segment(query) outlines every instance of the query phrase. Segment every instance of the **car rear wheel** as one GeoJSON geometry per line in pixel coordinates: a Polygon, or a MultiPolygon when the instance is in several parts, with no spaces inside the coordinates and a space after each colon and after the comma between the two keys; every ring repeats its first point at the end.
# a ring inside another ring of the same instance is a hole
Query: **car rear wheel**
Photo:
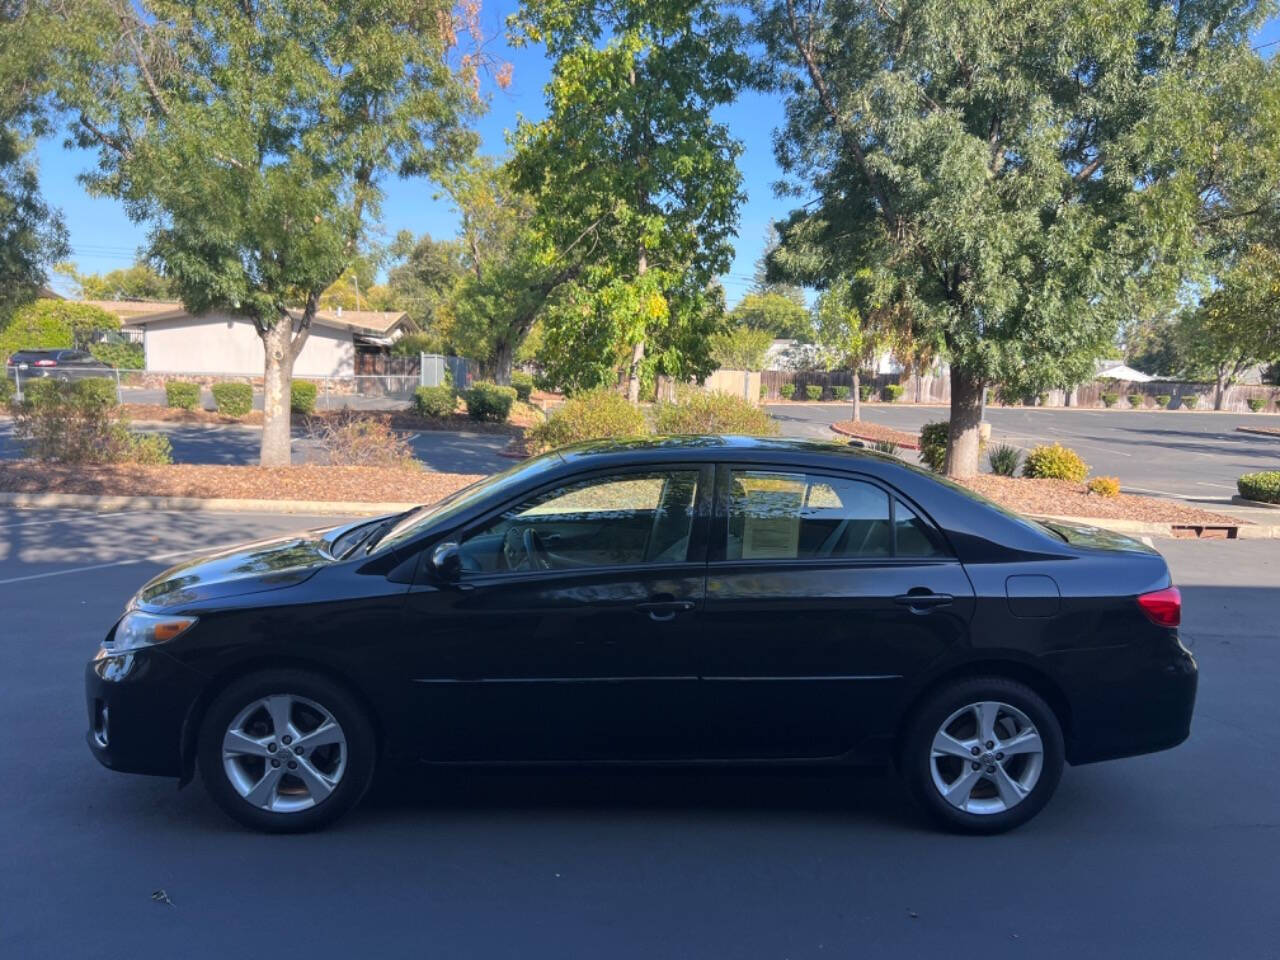
{"type": "Polygon", "coordinates": [[[914,714],[904,737],[900,767],[910,794],[933,818],[948,828],[969,833],[998,833],[1017,827],[1034,817],[1050,799],[1060,779],[1064,762],[1063,736],[1057,717],[1045,701],[1028,686],[1003,677],[962,679],[932,695],[914,714]]]}
{"type": "Polygon", "coordinates": [[[223,810],[243,825],[269,832],[301,832],[325,827],[355,806],[368,789],[375,767],[376,743],[371,724],[358,703],[338,685],[322,677],[298,670],[273,670],[251,675],[235,682],[219,695],[206,712],[197,743],[197,763],[208,792],[223,810]]]}

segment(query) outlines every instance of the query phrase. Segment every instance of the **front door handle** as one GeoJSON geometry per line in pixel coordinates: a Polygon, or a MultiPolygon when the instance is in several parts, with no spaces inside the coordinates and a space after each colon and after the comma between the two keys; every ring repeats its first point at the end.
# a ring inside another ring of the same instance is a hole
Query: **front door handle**
{"type": "Polygon", "coordinates": [[[640,603],[635,606],[637,610],[648,613],[650,619],[657,622],[666,622],[672,620],[679,613],[692,611],[696,606],[694,602],[686,600],[669,600],[667,601],[653,601],[640,603]]]}
{"type": "Polygon", "coordinates": [[[950,606],[954,599],[952,595],[927,592],[912,592],[894,597],[894,602],[899,605],[909,607],[913,612],[924,613],[938,607],[950,606]]]}

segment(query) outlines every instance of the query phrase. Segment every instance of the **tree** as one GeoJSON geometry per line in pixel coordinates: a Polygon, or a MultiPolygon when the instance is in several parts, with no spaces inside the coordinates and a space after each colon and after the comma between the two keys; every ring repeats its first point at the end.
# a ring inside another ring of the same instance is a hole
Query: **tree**
{"type": "Polygon", "coordinates": [[[803,298],[798,302],[790,295],[772,290],[746,294],[730,313],[731,320],[735,323],[748,328],[765,332],[774,338],[810,341],[814,334],[812,319],[809,311],[803,303],[803,298]]]}
{"type": "MultiPolygon", "coordinates": [[[[477,92],[479,57],[459,52],[459,36],[478,37],[473,4],[455,8],[450,0],[275,0],[86,0],[76,5],[77,30],[93,42],[69,40],[59,54],[58,95],[78,144],[98,150],[98,169],[85,179],[92,191],[120,198],[132,219],[153,224],[149,256],[161,265],[188,310],[228,309],[251,319],[263,343],[265,400],[261,463],[270,467],[290,464],[290,386],[293,364],[306,342],[323,293],[359,259],[366,222],[376,216],[385,175],[438,174],[470,154],[476,138],[463,124],[482,104],[477,92]]],[[[63,5],[45,0],[47,12],[63,5]]]]}
{"type": "Polygon", "coordinates": [[[0,357],[6,357],[19,350],[37,348],[75,347],[78,335],[107,330],[118,330],[122,324],[117,317],[98,307],[87,304],[51,299],[39,299],[23,305],[14,312],[10,322],[0,333],[0,357]]]}
{"type": "Polygon", "coordinates": [[[834,362],[849,369],[852,376],[853,421],[860,420],[860,373],[873,363],[893,342],[892,332],[886,315],[863,316],[858,309],[851,287],[846,284],[838,284],[823,291],[816,305],[815,314],[817,339],[834,362]]]}
{"type": "Polygon", "coordinates": [[[801,307],[806,307],[805,293],[800,287],[771,278],[769,272],[769,261],[773,253],[782,245],[776,224],[771,221],[766,231],[765,246],[754,267],[752,286],[750,292],[754,294],[779,294],[801,307]]]}
{"type": "Polygon", "coordinates": [[[1136,370],[1159,377],[1175,377],[1181,375],[1186,366],[1179,340],[1177,320],[1166,317],[1150,318],[1129,330],[1124,346],[1124,360],[1127,365],[1136,370]]]}
{"type": "Polygon", "coordinates": [[[1257,245],[1221,278],[1221,285],[1196,308],[1185,313],[1178,326],[1178,342],[1194,375],[1207,375],[1215,383],[1214,410],[1222,410],[1226,387],[1248,367],[1280,360],[1280,252],[1257,245]]]}
{"type": "Polygon", "coordinates": [[[1137,295],[1168,295],[1203,258],[1212,221],[1224,209],[1245,212],[1243,197],[1275,192],[1274,179],[1240,176],[1249,145],[1273,155],[1255,84],[1240,80],[1261,62],[1246,46],[1267,8],[1253,4],[1062,0],[999,0],[975,5],[951,0],[866,4],[841,0],[756,0],[757,26],[774,86],[787,92],[787,123],[777,139],[777,157],[793,188],[814,197],[782,225],[783,246],[770,260],[781,277],[822,287],[848,277],[861,313],[894,308],[910,319],[911,333],[942,343],[950,368],[952,393],[946,471],[960,477],[976,473],[982,398],[987,384],[1031,392],[1085,378],[1112,341],[1125,304],[1137,295]],[[1228,146],[1186,129],[1189,119],[1208,116],[1242,136],[1228,146]]]}
{"type": "Polygon", "coordinates": [[[578,267],[548,296],[541,356],[553,378],[582,387],[606,384],[618,366],[623,367],[629,399],[638,400],[641,380],[657,370],[682,378],[708,372],[707,338],[720,321],[710,280],[728,269],[741,191],[735,160],[740,148],[712,112],[732,100],[747,76],[748,62],[739,51],[737,23],[710,0],[525,0],[515,23],[517,42],[543,42],[554,62],[545,121],[518,127],[513,168],[516,185],[535,199],[535,229],[557,256],[574,258],[578,267]]]}
{"type": "Polygon", "coordinates": [[[424,233],[417,241],[412,241],[401,262],[388,271],[388,283],[395,307],[405,310],[420,328],[441,343],[447,339],[457,287],[465,271],[461,246],[455,241],[439,241],[424,233]]]}
{"type": "Polygon", "coordinates": [[[93,300],[168,300],[174,298],[175,293],[169,281],[145,261],[140,261],[129,267],[113,270],[103,274],[84,274],[79,272],[75,264],[65,263],[57,266],[54,271],[70,279],[78,298],[93,300]]]}
{"type": "Polygon", "coordinates": [[[760,370],[773,339],[766,331],[737,326],[716,334],[712,337],[711,348],[712,358],[719,368],[735,370],[760,370]]]}

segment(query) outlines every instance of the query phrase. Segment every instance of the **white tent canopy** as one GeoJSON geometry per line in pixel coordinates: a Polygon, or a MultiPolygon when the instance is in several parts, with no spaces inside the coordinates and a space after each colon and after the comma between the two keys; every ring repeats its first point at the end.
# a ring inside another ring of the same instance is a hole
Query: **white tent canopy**
{"type": "Polygon", "coordinates": [[[1124,364],[1120,364],[1100,370],[1097,376],[1101,379],[1112,379],[1120,381],[1143,383],[1150,382],[1157,378],[1136,370],[1124,364]]]}

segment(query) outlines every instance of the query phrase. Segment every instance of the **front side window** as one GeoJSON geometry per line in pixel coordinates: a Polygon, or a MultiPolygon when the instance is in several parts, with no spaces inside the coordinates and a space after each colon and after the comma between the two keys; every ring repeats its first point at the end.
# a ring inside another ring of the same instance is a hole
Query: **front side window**
{"type": "Polygon", "coordinates": [[[732,470],[725,559],[729,560],[778,560],[873,559],[900,556],[923,557],[946,555],[938,534],[905,505],[875,485],[857,480],[788,472],[732,470]]]}
{"type": "Polygon", "coordinates": [[[466,538],[461,545],[462,569],[474,573],[515,572],[654,563],[679,563],[687,558],[695,512],[698,476],[697,470],[632,473],[568,483],[542,493],[505,512],[502,517],[466,538]]]}

